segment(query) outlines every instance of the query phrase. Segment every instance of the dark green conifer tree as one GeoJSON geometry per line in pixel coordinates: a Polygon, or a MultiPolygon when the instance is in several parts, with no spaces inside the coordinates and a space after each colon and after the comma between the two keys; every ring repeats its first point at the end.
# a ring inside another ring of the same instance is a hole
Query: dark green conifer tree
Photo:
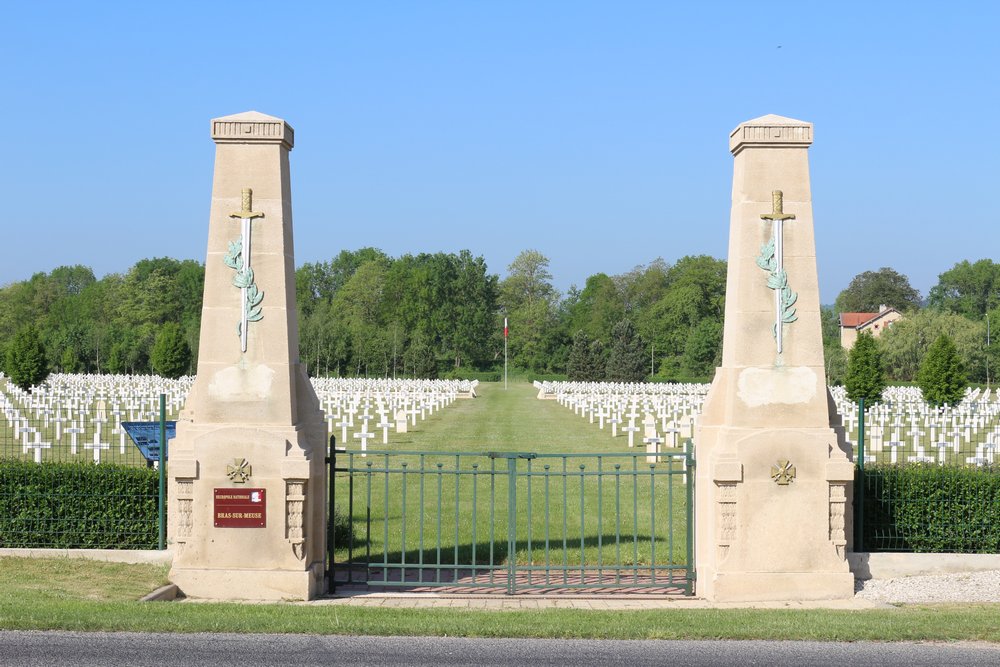
{"type": "Polygon", "coordinates": [[[612,331],[610,347],[607,364],[606,379],[613,382],[640,382],[644,381],[648,373],[644,343],[638,335],[630,319],[623,319],[615,325],[612,331]]]}
{"type": "Polygon", "coordinates": [[[856,403],[862,397],[869,406],[879,401],[886,386],[886,377],[877,342],[869,332],[862,332],[858,337],[848,356],[848,365],[845,382],[848,398],[856,403]]]}
{"type": "Polygon", "coordinates": [[[567,369],[567,375],[569,380],[574,381],[589,381],[593,380],[592,373],[591,340],[585,331],[581,329],[574,335],[571,349],[569,355],[567,369]]]}
{"type": "Polygon", "coordinates": [[[924,399],[932,405],[956,405],[963,398],[967,384],[967,378],[955,344],[948,335],[942,334],[935,341],[928,350],[921,364],[918,376],[918,382],[923,392],[924,399]]]}

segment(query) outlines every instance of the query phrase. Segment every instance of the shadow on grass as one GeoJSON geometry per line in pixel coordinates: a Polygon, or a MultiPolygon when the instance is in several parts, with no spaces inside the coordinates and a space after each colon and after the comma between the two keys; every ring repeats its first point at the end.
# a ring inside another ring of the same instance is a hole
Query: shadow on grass
{"type": "MultiPolygon", "coordinates": [[[[514,543],[515,562],[519,565],[537,565],[546,563],[573,566],[602,564],[608,566],[684,565],[686,558],[683,539],[675,540],[669,552],[666,538],[658,537],[654,543],[648,534],[622,536],[618,538],[613,534],[604,534],[564,540],[549,539],[547,545],[545,539],[519,540],[514,543]],[[586,560],[587,552],[592,550],[592,563],[586,560]],[[655,553],[655,561],[647,557],[655,553]]],[[[368,549],[368,542],[363,539],[355,539],[351,544],[338,542],[335,547],[342,560],[337,561],[346,565],[349,561],[356,565],[370,564],[377,567],[385,564],[396,565],[402,564],[449,567],[460,566],[500,566],[508,564],[510,545],[502,535],[491,543],[489,541],[456,545],[424,545],[423,549],[368,549]]]]}

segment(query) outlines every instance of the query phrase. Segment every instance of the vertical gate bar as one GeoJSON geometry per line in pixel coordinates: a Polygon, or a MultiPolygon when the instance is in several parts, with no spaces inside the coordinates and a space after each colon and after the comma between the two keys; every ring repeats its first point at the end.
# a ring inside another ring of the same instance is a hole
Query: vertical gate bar
{"type": "Polygon", "coordinates": [[[440,462],[436,464],[437,470],[437,501],[436,524],[436,556],[435,581],[440,584],[441,580],[442,562],[441,559],[441,546],[442,548],[441,535],[442,499],[443,489],[443,480],[442,473],[443,463],[440,462]]]}
{"type": "Polygon", "coordinates": [[[650,556],[651,576],[652,583],[656,583],[656,566],[655,547],[656,543],[655,522],[655,464],[650,464],[650,540],[651,552],[650,556]]]}
{"type": "Polygon", "coordinates": [[[585,571],[585,557],[584,553],[585,545],[585,499],[584,495],[585,479],[585,464],[579,464],[580,476],[580,564],[581,584],[585,583],[586,578],[585,571]]]}
{"type": "Polygon", "coordinates": [[[418,563],[420,567],[418,573],[418,581],[422,583],[424,574],[424,528],[425,518],[424,507],[425,497],[424,488],[425,466],[425,453],[420,453],[419,458],[419,550],[418,563]]]}
{"type": "MultiPolygon", "coordinates": [[[[388,524],[390,515],[389,508],[389,485],[390,463],[389,454],[384,454],[384,508],[382,522],[383,520],[383,581],[387,581],[388,577],[388,538],[389,540],[388,524]]],[[[353,454],[351,454],[352,459],[353,461],[353,454]]]]}
{"type": "Polygon", "coordinates": [[[598,493],[597,498],[597,548],[598,582],[603,584],[603,523],[602,519],[603,493],[603,482],[602,457],[598,455],[597,460],[598,465],[597,476],[598,493]]]}
{"type": "Polygon", "coordinates": [[[455,531],[453,564],[454,568],[453,581],[457,581],[459,576],[458,562],[459,560],[459,527],[460,515],[459,511],[460,491],[460,454],[455,454],[455,469],[454,473],[455,485],[455,518],[454,516],[455,531]]]}
{"type": "Polygon", "coordinates": [[[673,566],[675,562],[674,555],[673,524],[674,502],[673,504],[675,468],[676,459],[673,453],[668,459],[668,474],[666,475],[668,499],[667,506],[667,563],[670,567],[667,572],[672,583],[674,573],[673,566]]]}
{"type": "Polygon", "coordinates": [[[639,479],[637,466],[638,454],[632,454],[632,475],[633,505],[633,583],[638,583],[638,569],[639,565],[638,550],[638,497],[637,490],[639,479]]]}
{"type": "Polygon", "coordinates": [[[695,478],[694,471],[694,443],[689,439],[686,444],[685,452],[686,498],[686,531],[687,535],[686,542],[686,578],[687,582],[686,593],[694,596],[694,540],[693,519],[694,489],[695,478]]]}
{"type": "Polygon", "coordinates": [[[517,460],[512,456],[508,456],[508,552],[507,556],[508,566],[508,595],[513,595],[515,591],[516,561],[516,467],[517,460]]]}
{"type": "Polygon", "coordinates": [[[407,488],[407,472],[408,462],[401,462],[402,485],[401,494],[401,530],[400,553],[400,582],[405,582],[406,578],[406,526],[407,488]]]}
{"type": "Polygon", "coordinates": [[[472,483],[473,487],[472,496],[472,552],[471,556],[472,574],[472,583],[477,584],[477,526],[478,518],[477,513],[478,503],[477,498],[478,476],[478,471],[479,463],[472,463],[472,483]]]}
{"type": "Polygon", "coordinates": [[[167,458],[166,453],[167,449],[166,428],[166,409],[165,405],[166,395],[162,393],[159,396],[159,445],[158,468],[158,550],[164,550],[166,546],[166,465],[167,458]]]}
{"type": "Polygon", "coordinates": [[[615,510],[616,532],[615,545],[616,543],[616,561],[615,580],[616,584],[620,584],[621,564],[621,523],[620,494],[621,464],[615,464],[615,510]]]}
{"type": "Polygon", "coordinates": [[[489,539],[490,543],[489,552],[489,579],[491,586],[494,582],[495,566],[495,483],[496,474],[495,463],[495,458],[490,458],[490,520],[489,539]]]}
{"type": "MultiPolygon", "coordinates": [[[[329,496],[328,500],[327,543],[327,593],[334,593],[336,589],[335,578],[336,571],[335,554],[336,547],[335,516],[335,471],[336,467],[335,436],[330,436],[329,443],[329,454],[327,458],[328,466],[328,490],[329,496]]],[[[353,525],[349,516],[347,519],[353,531],[353,525]]]]}
{"type": "Polygon", "coordinates": [[[546,585],[550,585],[550,483],[550,465],[546,464],[544,467],[544,493],[545,515],[545,581],[546,585]]]}
{"type": "MultiPolygon", "coordinates": [[[[373,461],[366,461],[366,522],[365,571],[367,575],[369,566],[371,562],[371,523],[372,501],[372,487],[373,461]]],[[[353,534],[353,518],[350,524],[353,534]]]]}
{"type": "Polygon", "coordinates": [[[528,458],[527,465],[527,559],[528,566],[527,573],[528,585],[532,585],[532,571],[530,567],[533,563],[532,546],[532,460],[528,458]]]}
{"type": "Polygon", "coordinates": [[[568,583],[568,521],[567,517],[568,513],[568,474],[567,461],[568,457],[564,455],[562,459],[563,501],[563,584],[568,583]]]}
{"type": "MultiPolygon", "coordinates": [[[[348,516],[353,525],[353,505],[354,499],[353,492],[354,478],[353,455],[349,455],[348,489],[348,516]]],[[[353,528],[348,537],[348,583],[353,583],[351,576],[354,560],[353,555],[354,539],[353,528]]]]}

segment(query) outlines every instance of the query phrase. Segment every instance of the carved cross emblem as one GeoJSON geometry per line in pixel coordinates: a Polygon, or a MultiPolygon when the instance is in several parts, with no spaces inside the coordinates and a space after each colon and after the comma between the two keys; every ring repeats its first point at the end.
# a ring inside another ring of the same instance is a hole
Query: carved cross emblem
{"type": "Polygon", "coordinates": [[[779,485],[788,485],[793,481],[796,476],[796,468],[787,460],[779,460],[777,464],[771,467],[771,478],[779,485]]]}
{"type": "Polygon", "coordinates": [[[230,480],[238,484],[246,483],[252,475],[252,467],[244,457],[240,459],[234,459],[232,463],[227,465],[227,475],[230,480]]]}

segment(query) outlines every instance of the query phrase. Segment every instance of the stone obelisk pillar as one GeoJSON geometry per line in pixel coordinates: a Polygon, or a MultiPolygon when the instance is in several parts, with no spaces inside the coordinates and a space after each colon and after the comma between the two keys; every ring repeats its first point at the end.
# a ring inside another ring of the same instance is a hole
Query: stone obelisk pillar
{"type": "Polygon", "coordinates": [[[826,385],[807,152],[814,134],[811,123],[770,115],[743,123],[729,137],[734,160],[723,355],[697,428],[696,559],[698,595],[718,601],[808,600],[852,597],[854,583],[846,559],[853,471],[843,430],[826,385]]]}
{"type": "Polygon", "coordinates": [[[298,331],[295,296],[289,156],[293,143],[293,129],[281,119],[253,111],[211,120],[211,131],[216,147],[197,378],[180,418],[169,452],[169,535],[174,556],[170,577],[187,596],[222,599],[308,599],[322,592],[325,543],[325,432],[317,398],[298,357],[298,331]]]}

